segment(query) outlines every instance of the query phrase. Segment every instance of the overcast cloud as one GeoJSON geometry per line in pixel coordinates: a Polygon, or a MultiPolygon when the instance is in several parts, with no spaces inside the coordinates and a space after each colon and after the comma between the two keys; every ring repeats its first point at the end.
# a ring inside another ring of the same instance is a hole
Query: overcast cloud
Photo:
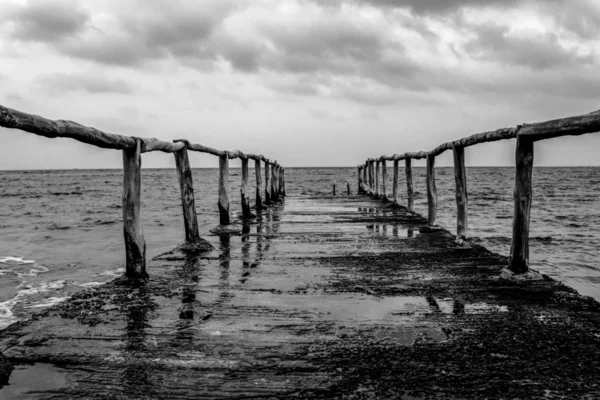
{"type": "MultiPolygon", "coordinates": [[[[2,0],[0,11],[0,104],[53,118],[68,119],[116,133],[158,137],[167,140],[181,136],[212,147],[262,153],[286,165],[356,165],[368,157],[434,148],[439,143],[481,131],[600,110],[600,79],[598,75],[600,4],[594,0],[512,0],[508,1],[448,0],[168,0],[146,1],[2,0]]],[[[0,149],[0,168],[118,167],[113,156],[66,141],[54,141],[0,128],[0,132],[11,146],[27,145],[32,157],[24,161],[6,145],[0,149]]],[[[579,146],[577,137],[544,146],[545,155],[536,155],[537,164],[600,164],[592,145],[579,146]]],[[[512,165],[511,142],[480,151],[469,149],[467,156],[470,165],[512,165]]],[[[145,166],[172,167],[172,157],[151,157],[145,166]]],[[[200,155],[191,162],[197,166],[216,166],[216,159],[200,155]]],[[[597,149],[600,138],[591,139],[597,149]]]]}

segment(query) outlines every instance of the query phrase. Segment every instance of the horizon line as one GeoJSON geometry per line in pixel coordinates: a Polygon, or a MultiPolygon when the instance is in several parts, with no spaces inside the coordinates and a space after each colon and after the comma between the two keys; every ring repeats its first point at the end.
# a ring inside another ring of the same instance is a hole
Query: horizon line
{"type": "MultiPolygon", "coordinates": [[[[124,168],[85,168],[73,167],[71,168],[57,168],[35,169],[0,169],[0,172],[38,171],[68,171],[79,170],[83,171],[90,170],[121,170],[124,168]]],[[[535,166],[534,164],[534,168],[589,168],[600,167],[600,165],[545,165],[535,166]]],[[[285,167],[283,168],[308,169],[329,169],[352,168],[357,168],[357,166],[293,166],[285,167]]],[[[505,165],[507,166],[491,165],[472,165],[465,168],[515,168],[515,166],[505,165]]],[[[176,170],[176,167],[142,167],[143,170],[176,170]]],[[[454,165],[436,165],[435,168],[454,168],[454,165]]],[[[192,167],[192,169],[219,169],[219,167],[192,167]]],[[[426,166],[413,165],[413,168],[426,168],[426,166]]],[[[230,166],[230,169],[241,169],[241,167],[235,166],[230,166]]],[[[399,168],[404,168],[404,166],[399,166],[399,168]]]]}

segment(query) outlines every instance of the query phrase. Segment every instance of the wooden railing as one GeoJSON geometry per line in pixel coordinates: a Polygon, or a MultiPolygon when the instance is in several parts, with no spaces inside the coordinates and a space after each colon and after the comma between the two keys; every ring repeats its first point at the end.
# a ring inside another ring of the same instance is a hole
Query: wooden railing
{"type": "Polygon", "coordinates": [[[123,206],[124,234],[126,254],[126,276],[135,280],[147,279],[146,264],[146,246],[143,234],[140,211],[141,179],[141,153],[160,151],[167,153],[174,153],[180,186],[186,241],[193,244],[203,242],[199,233],[195,204],[192,174],[188,157],[188,150],[211,154],[219,157],[218,205],[221,225],[230,225],[229,192],[229,159],[240,158],[242,163],[242,178],[241,189],[242,215],[244,219],[253,218],[250,205],[248,160],[252,159],[255,163],[256,185],[256,209],[260,210],[264,206],[285,198],[285,169],[276,162],[268,159],[261,155],[247,154],[238,150],[224,151],[189,142],[183,139],[168,142],[153,138],[132,137],[108,133],[70,121],[59,120],[55,121],[8,108],[0,105],[0,126],[25,131],[49,138],[70,138],[102,148],[122,150],[124,178],[123,195],[123,206]],[[265,184],[263,189],[261,162],[265,163],[265,184]]]}
{"type": "Polygon", "coordinates": [[[509,270],[516,274],[526,273],[529,268],[529,231],[532,194],[532,175],[534,148],[535,141],[570,135],[580,135],[600,131],[600,110],[589,114],[537,123],[520,125],[513,128],[505,128],[477,134],[454,141],[442,144],[431,151],[411,152],[369,159],[362,165],[358,165],[358,181],[359,193],[373,195],[398,204],[398,161],[405,160],[407,192],[407,209],[413,211],[414,198],[411,163],[411,159],[426,159],[426,178],[428,209],[428,225],[435,225],[437,214],[437,192],[435,182],[435,157],[448,150],[453,150],[457,211],[457,241],[462,242],[468,237],[468,197],[464,156],[465,147],[483,143],[516,138],[516,165],[512,243],[509,258],[509,270]],[[393,161],[392,198],[388,197],[386,161],[393,161]],[[380,189],[380,164],[382,171],[382,186],[380,189]]]}

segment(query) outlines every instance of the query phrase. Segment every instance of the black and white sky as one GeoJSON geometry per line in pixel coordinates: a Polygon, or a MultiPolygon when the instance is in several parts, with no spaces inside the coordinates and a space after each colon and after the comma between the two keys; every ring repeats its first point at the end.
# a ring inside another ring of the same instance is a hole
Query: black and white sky
{"type": "MultiPolygon", "coordinates": [[[[2,105],[54,119],[69,119],[113,133],[169,139],[180,138],[222,149],[234,149],[263,154],[287,166],[353,166],[380,155],[432,149],[440,143],[483,131],[600,110],[600,0],[93,0],[0,0],[0,101],[2,105]]],[[[66,139],[49,139],[1,128],[0,169],[91,168],[120,168],[120,152],[98,149],[66,139]]],[[[557,139],[536,145],[536,165],[599,165],[600,134],[557,139]]],[[[514,165],[514,140],[467,149],[468,165],[514,165]]],[[[173,157],[165,154],[145,154],[144,167],[173,167],[173,157]]],[[[191,163],[195,166],[217,166],[215,157],[197,154],[191,163]]],[[[438,164],[451,164],[451,155],[444,155],[438,164]]]]}

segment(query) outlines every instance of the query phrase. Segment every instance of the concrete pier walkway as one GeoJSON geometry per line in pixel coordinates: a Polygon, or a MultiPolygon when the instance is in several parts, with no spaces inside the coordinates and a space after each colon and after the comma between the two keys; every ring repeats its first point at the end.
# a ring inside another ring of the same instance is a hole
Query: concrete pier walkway
{"type": "Polygon", "coordinates": [[[264,212],[251,225],[238,224],[236,233],[206,236],[216,249],[210,253],[192,254],[176,250],[158,257],[148,264],[150,280],[146,287],[132,288],[118,281],[84,291],[29,321],[15,324],[0,333],[0,348],[15,366],[9,385],[0,389],[1,399],[294,399],[342,398],[347,399],[472,399],[495,398],[564,399],[600,398],[600,315],[598,303],[548,278],[518,282],[498,278],[508,260],[479,246],[459,247],[448,231],[426,232],[424,218],[364,196],[341,196],[324,198],[292,197],[264,212]]]}

